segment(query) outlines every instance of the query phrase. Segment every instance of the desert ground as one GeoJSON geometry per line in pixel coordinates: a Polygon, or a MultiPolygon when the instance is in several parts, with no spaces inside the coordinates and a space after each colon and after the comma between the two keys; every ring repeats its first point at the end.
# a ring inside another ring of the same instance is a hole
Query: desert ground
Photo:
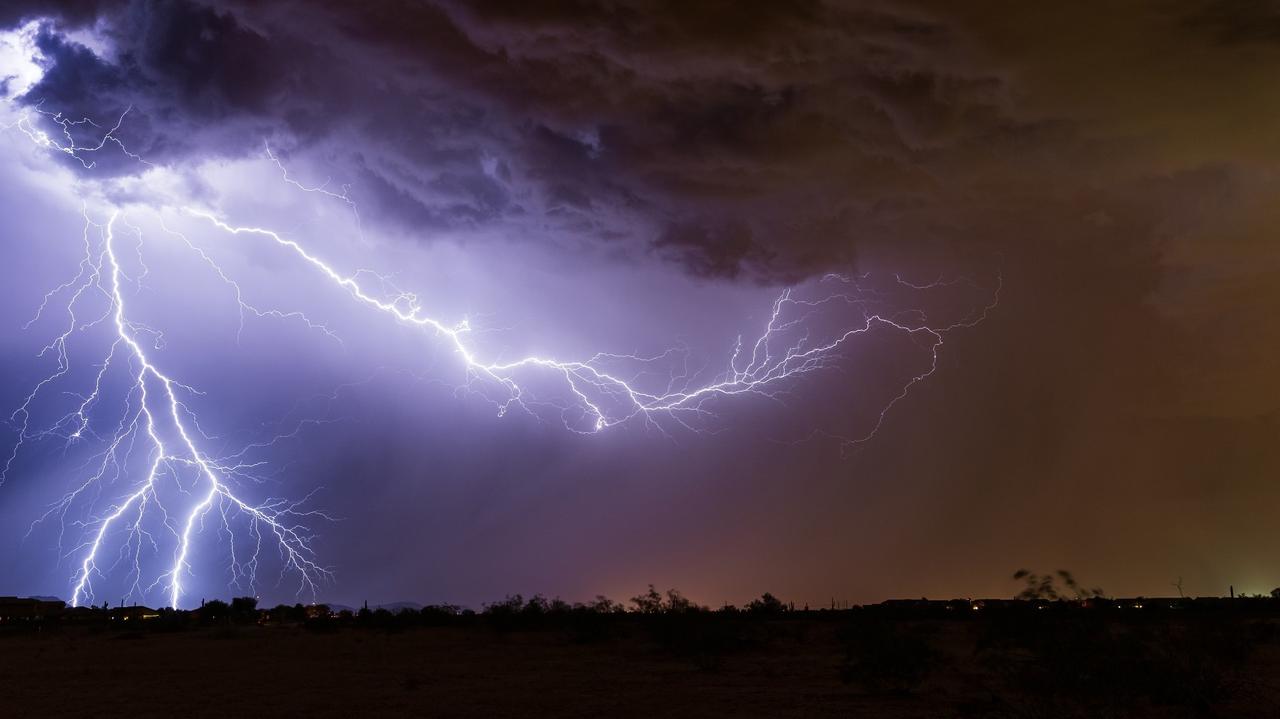
{"type": "Polygon", "coordinates": [[[497,622],[482,617],[448,626],[424,626],[416,621],[218,624],[170,629],[131,625],[0,628],[0,717],[127,717],[354,716],[459,717],[529,716],[616,717],[1271,717],[1280,715],[1280,645],[1274,620],[1265,617],[1167,616],[1124,618],[1085,616],[925,619],[870,616],[853,612],[791,612],[784,616],[596,617],[578,621],[497,622]]]}

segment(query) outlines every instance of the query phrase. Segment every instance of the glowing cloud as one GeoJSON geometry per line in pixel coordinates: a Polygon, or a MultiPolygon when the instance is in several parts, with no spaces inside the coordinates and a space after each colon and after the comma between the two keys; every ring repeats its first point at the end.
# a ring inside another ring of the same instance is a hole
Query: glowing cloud
{"type": "MultiPolygon", "coordinates": [[[[248,299],[236,277],[189,235],[165,224],[166,212],[201,221],[230,238],[266,243],[369,314],[425,333],[445,345],[466,375],[459,388],[492,403],[500,416],[515,411],[559,422],[567,431],[590,435],[634,422],[658,432],[701,431],[736,397],[758,397],[781,401],[796,381],[837,367],[852,340],[875,331],[902,333],[927,355],[925,369],[908,377],[863,433],[841,439],[852,446],[869,440],[881,426],[889,410],[915,386],[933,374],[947,332],[977,324],[998,301],[999,283],[989,289],[989,300],[963,319],[933,325],[922,311],[892,309],[867,277],[829,275],[803,289],[782,290],[756,335],[739,338],[715,371],[693,371],[682,346],[652,355],[600,352],[578,360],[536,354],[503,361],[487,358],[475,342],[471,320],[448,321],[430,313],[415,293],[397,290],[388,277],[365,270],[349,270],[326,258],[298,233],[238,223],[217,210],[158,189],[150,196],[144,180],[139,192],[151,200],[141,203],[94,202],[103,209],[83,208],[82,252],[75,276],[50,290],[39,303],[36,320],[58,311],[66,320],[41,357],[52,357],[56,367],[33,388],[11,417],[19,438],[0,471],[2,483],[27,445],[45,439],[98,445],[84,476],[37,520],[56,520],[82,534],[62,551],[73,565],[71,604],[94,602],[94,581],[112,574],[126,577],[131,597],[161,592],[171,606],[181,605],[196,551],[195,538],[212,520],[227,539],[232,584],[254,587],[264,551],[278,552],[283,573],[295,577],[300,592],[312,592],[331,572],[314,557],[307,521],[329,518],[299,501],[246,499],[239,480],[254,479],[262,464],[245,460],[247,449],[214,454],[189,400],[201,393],[181,380],[181,366],[165,366],[163,329],[147,325],[134,310],[150,270],[142,259],[144,242],[162,242],[184,248],[235,294],[242,328],[246,316],[294,321],[336,338],[326,323],[299,311],[262,307],[248,299]],[[108,336],[89,387],[77,387],[71,340],[92,331],[108,336]],[[70,392],[80,399],[69,412],[48,422],[36,422],[34,409],[49,397],[70,392]],[[157,237],[145,236],[136,216],[146,214],[165,230],[157,237]],[[149,574],[143,556],[167,557],[164,569],[149,574]],[[89,519],[69,521],[72,508],[87,508],[89,519]],[[248,541],[249,554],[236,553],[248,541]]],[[[38,147],[92,170],[98,155],[111,150],[146,165],[119,137],[129,110],[108,125],[85,118],[71,119],[38,105],[6,126],[38,147]]],[[[0,39],[0,58],[11,71],[10,95],[38,80],[28,65],[11,59],[32,53],[29,27],[0,39]]],[[[269,147],[265,154],[279,168],[281,184],[346,204],[359,220],[358,210],[347,193],[294,180],[269,147]]],[[[895,278],[893,284],[904,291],[928,292],[947,283],[917,285],[895,278]]]]}

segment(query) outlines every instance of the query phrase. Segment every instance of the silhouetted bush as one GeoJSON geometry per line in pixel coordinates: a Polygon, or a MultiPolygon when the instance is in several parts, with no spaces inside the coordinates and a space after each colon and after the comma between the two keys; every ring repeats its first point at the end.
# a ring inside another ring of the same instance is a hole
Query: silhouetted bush
{"type": "Polygon", "coordinates": [[[623,605],[599,594],[595,599],[589,602],[570,605],[561,602],[554,614],[568,640],[574,643],[583,644],[596,643],[617,637],[620,620],[626,613],[623,605]]]}
{"type": "Polygon", "coordinates": [[[461,608],[454,605],[429,605],[423,607],[419,613],[420,622],[425,626],[446,626],[456,624],[461,614],[461,608]]]}
{"type": "Polygon", "coordinates": [[[531,623],[531,618],[539,612],[535,609],[525,613],[525,604],[522,594],[509,595],[500,601],[485,605],[482,614],[488,624],[496,630],[503,633],[519,629],[527,628],[531,623]]]}
{"type": "Polygon", "coordinates": [[[774,632],[769,618],[781,613],[781,602],[763,605],[769,609],[743,612],[729,606],[713,611],[689,601],[675,590],[668,591],[665,596],[659,594],[651,587],[647,594],[632,600],[640,609],[634,616],[650,638],[664,651],[674,656],[693,660],[696,666],[704,670],[717,670],[726,656],[747,650],[763,647],[772,640],[774,632]]]}

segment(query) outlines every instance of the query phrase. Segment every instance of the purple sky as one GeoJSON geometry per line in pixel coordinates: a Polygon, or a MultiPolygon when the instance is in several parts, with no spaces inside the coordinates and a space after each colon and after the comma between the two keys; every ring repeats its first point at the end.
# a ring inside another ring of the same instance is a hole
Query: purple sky
{"type": "MultiPolygon", "coordinates": [[[[1277,500],[1278,387],[1273,374],[1280,257],[1273,237],[1276,143],[1259,118],[1272,117],[1280,16],[1232,3],[1184,0],[1157,12],[1039,11],[990,2],[960,13],[941,3],[810,3],[769,10],[673,3],[424,3],[350,13],[344,4],[17,2],[0,11],[3,100],[0,287],[0,405],[16,409],[58,362],[41,348],[65,329],[66,292],[26,329],[46,293],[76,273],[86,224],[118,211],[140,235],[117,224],[129,309],[157,366],[203,393],[188,398],[211,457],[288,435],[242,456],[262,481],[232,476],[229,486],[251,503],[306,497],[315,561],[335,572],[314,594],[330,601],[486,602],[510,592],[625,598],[654,582],[714,605],[771,592],[801,604],[898,596],[1007,595],[1014,568],[1065,569],[1116,594],[1164,594],[1180,576],[1191,594],[1271,590],[1276,544],[1263,518],[1277,500]],[[839,347],[825,366],[752,395],[713,399],[684,426],[668,414],[580,435],[592,422],[555,374],[521,372],[520,388],[549,403],[499,414],[503,387],[466,386],[465,365],[449,342],[367,306],[268,237],[223,232],[188,210],[207,211],[233,225],[271,228],[390,302],[386,276],[441,322],[472,321],[467,345],[492,363],[531,355],[585,361],[597,353],[655,355],[676,347],[678,361],[617,364],[646,391],[662,393],[674,372],[700,387],[726,367],[736,336],[755,338],[784,287],[809,300],[860,292],[859,301],[816,305],[782,341],[817,343],[863,321],[866,308],[912,327],[966,324],[1001,292],[983,322],[946,331],[935,372],[894,405],[872,439],[855,445],[910,380],[932,367],[928,338],[881,326],[839,347]],[[78,146],[96,144],[128,107],[118,131],[103,150],[70,157],[31,134],[62,131],[44,111],[97,121],[71,128],[78,146]],[[243,301],[290,316],[239,318],[235,290],[217,272],[238,283],[243,301]]],[[[102,480],[48,521],[30,524],[91,475],[106,442],[60,434],[26,440],[0,488],[0,593],[71,595],[88,541],[139,475],[102,480]]],[[[92,581],[95,599],[163,604],[175,524],[152,515],[143,534],[108,532],[92,581]]],[[[250,591],[227,570],[256,540],[242,521],[221,533],[214,510],[196,528],[181,601],[250,591]]],[[[32,404],[29,434],[51,424],[89,390],[114,338],[110,323],[76,329],[68,344],[73,367],[32,404]]],[[[268,602],[293,601],[299,583],[266,541],[254,590],[268,602]]],[[[111,376],[92,427],[108,433],[126,408],[127,376],[111,376]]],[[[176,471],[162,503],[183,509],[199,480],[176,471]]],[[[85,296],[81,317],[104,316],[111,298],[85,296]]],[[[6,457],[19,437],[21,414],[0,443],[6,457]]]]}

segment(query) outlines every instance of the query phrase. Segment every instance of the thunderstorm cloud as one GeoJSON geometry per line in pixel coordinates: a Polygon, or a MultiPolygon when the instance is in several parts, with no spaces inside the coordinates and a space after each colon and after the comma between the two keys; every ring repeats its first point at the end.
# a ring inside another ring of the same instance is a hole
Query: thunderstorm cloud
{"type": "MultiPolygon", "coordinates": [[[[668,440],[627,435],[593,441],[518,423],[485,425],[474,406],[446,405],[463,420],[406,400],[398,380],[370,390],[343,430],[349,442],[301,462],[327,489],[316,496],[343,517],[320,547],[345,574],[334,595],[352,603],[367,588],[386,597],[478,601],[510,591],[623,594],[650,581],[673,583],[709,603],[770,592],[822,602],[836,589],[907,596],[1002,590],[1001,580],[1016,566],[1066,566],[1119,593],[1195,573],[1211,594],[1232,576],[1262,582],[1261,569],[1280,545],[1262,526],[1235,531],[1251,508],[1280,502],[1280,387],[1273,352],[1280,346],[1280,15],[1272,3],[1184,0],[1121,6],[1081,1],[1046,10],[1030,3],[812,0],[790,3],[564,0],[563,2],[5,2],[0,27],[25,30],[42,68],[13,100],[21,106],[103,123],[123,116],[118,138],[147,162],[170,168],[192,197],[212,192],[199,168],[262,160],[268,148],[307,184],[340,193],[359,207],[362,229],[382,239],[372,265],[421,252],[462,258],[443,282],[484,295],[512,325],[542,317],[530,345],[583,342],[569,332],[568,306],[623,352],[627,327],[663,342],[663,320],[731,295],[715,319],[732,316],[779,287],[832,274],[895,273],[919,284],[970,277],[984,292],[1000,277],[1000,306],[984,323],[947,341],[938,372],[894,409],[893,421],[852,454],[807,429],[839,425],[861,400],[851,394],[826,393],[840,375],[822,379],[812,397],[800,391],[773,422],[751,407],[742,420],[772,438],[778,425],[805,419],[801,435],[815,442],[744,441],[740,432],[668,440]],[[529,272],[494,269],[505,255],[528,261],[529,272]]],[[[7,306],[31,307],[48,287],[33,288],[19,268],[26,263],[40,272],[39,243],[53,243],[38,220],[24,221],[6,234],[3,301],[7,306]]],[[[92,168],[60,158],[70,177],[108,182],[122,198],[149,168],[122,152],[101,152],[92,168]]],[[[15,548],[26,529],[36,490],[10,482],[0,495],[0,523],[15,548]]],[[[51,583],[31,546],[0,567],[0,577],[51,583]]],[[[15,377],[33,377],[30,345],[5,346],[4,367],[15,377]]],[[[695,342],[701,315],[665,342],[695,342]]],[[[7,407],[24,396],[18,384],[4,386],[7,407]]],[[[431,369],[414,368],[413,382],[430,386],[431,369]]],[[[917,348],[894,345],[887,366],[917,348]]]]}

